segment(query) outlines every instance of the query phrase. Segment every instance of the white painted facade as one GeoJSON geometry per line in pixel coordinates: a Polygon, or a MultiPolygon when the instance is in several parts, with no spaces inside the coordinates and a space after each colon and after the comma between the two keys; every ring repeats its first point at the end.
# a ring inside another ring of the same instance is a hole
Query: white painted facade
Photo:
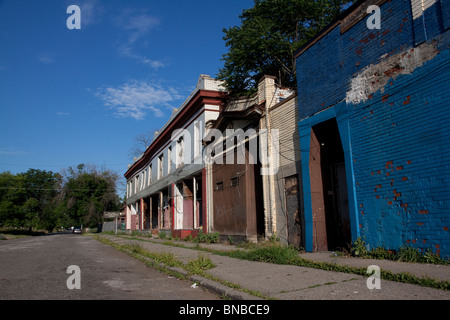
{"type": "MultiPolygon", "coordinates": [[[[203,155],[202,155],[204,148],[202,144],[203,135],[205,132],[205,124],[209,121],[217,119],[220,112],[220,106],[214,105],[204,104],[197,112],[190,117],[183,120],[182,125],[177,127],[173,132],[170,139],[168,138],[159,149],[152,153],[151,158],[137,171],[132,176],[127,178],[127,229],[132,229],[130,215],[140,215],[140,205],[139,201],[144,197],[149,196],[162,187],[161,182],[167,190],[168,184],[173,184],[174,188],[174,200],[175,210],[174,229],[183,229],[182,195],[180,190],[178,190],[176,182],[193,174],[189,167],[195,166],[196,170],[204,168],[203,155]]],[[[159,135],[163,133],[166,128],[170,126],[172,121],[184,110],[195,96],[199,90],[207,90],[224,92],[226,88],[222,87],[222,82],[205,75],[201,75],[195,89],[179,108],[174,110],[171,117],[155,136],[152,143],[158,139],[159,135]]],[[[143,155],[136,158],[134,163],[129,165],[129,168],[142,159],[143,155]]],[[[143,230],[143,221],[140,221],[139,228],[143,230]]]]}

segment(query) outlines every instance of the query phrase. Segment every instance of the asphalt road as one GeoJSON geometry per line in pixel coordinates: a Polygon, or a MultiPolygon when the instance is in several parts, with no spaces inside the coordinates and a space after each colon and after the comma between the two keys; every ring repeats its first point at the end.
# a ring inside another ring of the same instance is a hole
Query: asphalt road
{"type": "Polygon", "coordinates": [[[107,245],[101,243],[90,237],[69,233],[61,233],[35,237],[27,237],[10,240],[0,241],[0,300],[12,299],[17,300],[218,300],[217,296],[200,288],[191,288],[191,282],[174,278],[146,266],[141,262],[107,245]],[[78,266],[80,270],[67,273],[68,267],[73,265],[78,266]],[[79,283],[80,289],[69,289],[67,281],[71,287],[79,283]]]}

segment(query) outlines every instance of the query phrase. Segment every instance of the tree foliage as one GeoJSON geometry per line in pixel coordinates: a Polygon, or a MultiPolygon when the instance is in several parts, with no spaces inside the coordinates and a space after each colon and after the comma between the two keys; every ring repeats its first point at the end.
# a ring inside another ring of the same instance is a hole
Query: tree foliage
{"type": "Polygon", "coordinates": [[[235,95],[245,93],[249,94],[255,91],[258,81],[265,75],[277,76],[281,82],[283,86],[295,88],[296,84],[296,75],[294,55],[297,50],[339,15],[345,6],[351,2],[347,0],[255,0],[255,6],[243,11],[240,16],[241,25],[232,27],[228,29],[223,29],[224,37],[228,51],[223,57],[224,67],[219,70],[218,79],[225,80],[227,88],[235,95]]]}
{"type": "Polygon", "coordinates": [[[60,178],[59,174],[48,171],[29,169],[27,172],[14,175],[9,172],[0,173],[0,224],[16,227],[24,227],[30,229],[53,229],[55,224],[55,220],[52,214],[52,202],[57,193],[60,178]]]}
{"type": "Polygon", "coordinates": [[[58,227],[69,227],[75,225],[95,225],[102,221],[103,212],[118,210],[120,206],[120,201],[116,191],[116,184],[118,180],[118,174],[108,170],[99,170],[92,166],[87,166],[80,164],[76,169],[70,168],[62,170],[62,174],[49,171],[30,169],[24,173],[12,174],[8,172],[0,173],[0,226],[18,227],[51,231],[58,227]]]}
{"type": "Polygon", "coordinates": [[[93,166],[86,166],[82,164],[77,166],[77,171],[70,167],[64,172],[63,187],[56,200],[57,204],[56,210],[59,214],[61,223],[83,225],[95,225],[101,222],[104,211],[114,211],[120,209],[120,201],[116,191],[116,185],[119,175],[109,170],[99,170],[93,166]]]}

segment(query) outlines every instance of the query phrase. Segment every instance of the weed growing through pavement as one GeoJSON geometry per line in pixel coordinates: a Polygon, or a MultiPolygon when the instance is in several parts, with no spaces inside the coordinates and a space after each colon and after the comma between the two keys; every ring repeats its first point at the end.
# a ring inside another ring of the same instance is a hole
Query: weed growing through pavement
{"type": "Polygon", "coordinates": [[[204,274],[204,271],[207,270],[214,268],[216,266],[209,257],[208,257],[203,254],[199,254],[198,258],[193,260],[191,260],[187,263],[186,267],[187,271],[188,271],[195,274],[204,274]]]}
{"type": "Polygon", "coordinates": [[[436,254],[429,250],[424,253],[417,249],[406,245],[402,247],[397,250],[388,250],[381,247],[378,247],[368,251],[365,241],[360,237],[359,237],[353,244],[351,251],[351,255],[357,257],[375,259],[383,259],[387,260],[407,262],[418,263],[426,263],[448,265],[450,264],[450,261],[443,259],[436,254]]]}

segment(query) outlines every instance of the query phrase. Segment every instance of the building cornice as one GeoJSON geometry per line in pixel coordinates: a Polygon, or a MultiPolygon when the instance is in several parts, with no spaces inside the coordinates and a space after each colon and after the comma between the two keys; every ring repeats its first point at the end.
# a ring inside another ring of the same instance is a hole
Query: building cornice
{"type": "Polygon", "coordinates": [[[174,130],[184,127],[184,124],[202,108],[206,105],[213,105],[222,107],[227,97],[227,93],[219,91],[205,90],[199,89],[192,97],[183,108],[181,108],[172,120],[164,128],[146,150],[139,160],[133,163],[131,167],[126,172],[124,175],[126,179],[130,178],[138,171],[144,167],[153,157],[156,151],[157,152],[169,141],[174,130]]]}

